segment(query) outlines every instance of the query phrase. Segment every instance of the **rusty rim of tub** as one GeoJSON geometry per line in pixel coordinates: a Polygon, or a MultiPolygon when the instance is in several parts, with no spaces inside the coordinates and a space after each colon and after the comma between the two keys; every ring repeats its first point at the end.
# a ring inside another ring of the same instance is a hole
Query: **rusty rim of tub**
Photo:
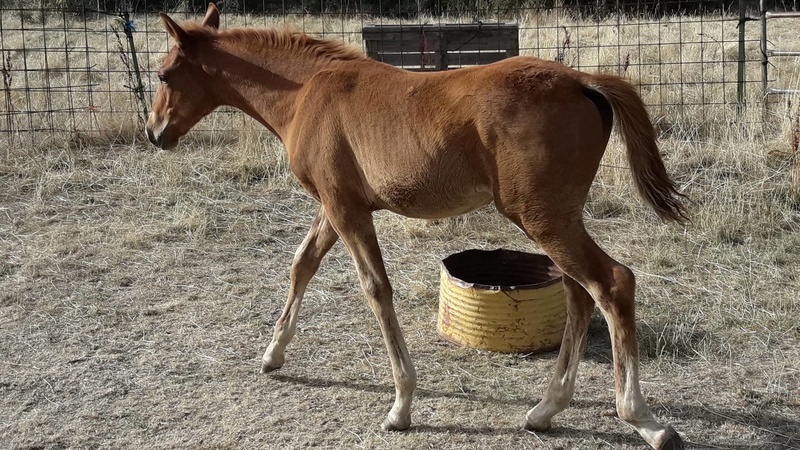
{"type": "Polygon", "coordinates": [[[458,287],[505,291],[542,288],[561,281],[563,273],[548,256],[504,249],[489,250],[471,249],[445,257],[441,262],[449,280],[458,287]]]}

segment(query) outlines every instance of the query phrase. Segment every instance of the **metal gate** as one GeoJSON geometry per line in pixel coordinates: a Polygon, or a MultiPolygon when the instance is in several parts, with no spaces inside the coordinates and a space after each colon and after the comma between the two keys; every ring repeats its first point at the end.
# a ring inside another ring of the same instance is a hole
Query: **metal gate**
{"type": "Polygon", "coordinates": [[[768,74],[769,58],[775,57],[800,56],[800,50],[791,50],[767,49],[767,25],[769,19],[775,19],[800,18],[800,12],[781,12],[767,11],[765,5],[765,0],[760,0],[760,12],[761,34],[760,42],[762,73],[762,88],[765,96],[779,94],[800,94],[800,89],[787,89],[769,86],[768,74]]]}

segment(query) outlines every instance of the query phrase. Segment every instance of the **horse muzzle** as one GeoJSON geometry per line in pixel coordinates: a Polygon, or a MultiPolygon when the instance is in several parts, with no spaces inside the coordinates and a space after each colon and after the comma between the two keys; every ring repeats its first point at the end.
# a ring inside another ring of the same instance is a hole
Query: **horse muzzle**
{"type": "Polygon", "coordinates": [[[169,150],[173,148],[177,145],[177,139],[169,139],[169,134],[167,133],[165,128],[163,128],[159,131],[155,130],[150,126],[146,126],[146,131],[148,139],[152,144],[161,149],[165,150],[169,150]]]}

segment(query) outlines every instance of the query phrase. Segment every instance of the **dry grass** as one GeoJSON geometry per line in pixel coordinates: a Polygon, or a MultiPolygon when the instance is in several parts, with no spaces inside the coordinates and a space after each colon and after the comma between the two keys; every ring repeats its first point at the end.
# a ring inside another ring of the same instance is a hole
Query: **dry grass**
{"type": "MultiPolygon", "coordinates": [[[[528,434],[517,431],[526,410],[536,402],[549,378],[556,355],[503,355],[450,347],[435,334],[439,258],[463,249],[503,247],[531,251],[536,248],[490,208],[457,219],[429,222],[376,213],[376,224],[395,291],[396,306],[419,374],[419,390],[413,409],[415,427],[405,433],[381,433],[378,428],[394,396],[389,365],[377,325],[362,298],[351,262],[341,243],[336,245],[311,285],[302,310],[298,334],[288,351],[286,366],[274,374],[259,376],[260,358],[285,300],[290,260],[315,212],[315,205],[292,180],[280,145],[255,123],[235,121],[244,130],[236,137],[198,133],[176,152],[157,152],[139,143],[82,140],[35,148],[20,145],[6,148],[0,163],[0,437],[3,448],[292,448],[312,446],[346,448],[643,448],[642,440],[611,413],[614,405],[610,343],[602,318],[594,320],[573,406],[561,415],[550,433],[528,434]]],[[[587,226],[604,248],[636,271],[643,389],[657,416],[675,425],[698,448],[800,449],[800,302],[800,194],[792,183],[791,166],[797,162],[790,125],[798,110],[782,102],[774,133],[716,124],[702,139],[686,139],[692,133],[668,133],[661,142],[668,166],[692,201],[693,222],[685,228],[661,224],[635,197],[618,143],[611,144],[586,206],[587,226]]]]}

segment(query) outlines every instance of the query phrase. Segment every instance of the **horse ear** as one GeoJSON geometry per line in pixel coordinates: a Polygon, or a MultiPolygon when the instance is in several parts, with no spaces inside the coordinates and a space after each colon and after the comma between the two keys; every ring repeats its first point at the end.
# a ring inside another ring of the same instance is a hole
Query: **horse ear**
{"type": "Polygon", "coordinates": [[[204,19],[202,24],[205,26],[217,29],[220,23],[220,16],[219,11],[213,3],[209,3],[209,5],[204,19]]]}
{"type": "Polygon", "coordinates": [[[184,48],[189,45],[190,40],[190,36],[185,30],[166,14],[162,12],[159,14],[161,19],[165,26],[168,33],[175,41],[178,47],[184,48]]]}

